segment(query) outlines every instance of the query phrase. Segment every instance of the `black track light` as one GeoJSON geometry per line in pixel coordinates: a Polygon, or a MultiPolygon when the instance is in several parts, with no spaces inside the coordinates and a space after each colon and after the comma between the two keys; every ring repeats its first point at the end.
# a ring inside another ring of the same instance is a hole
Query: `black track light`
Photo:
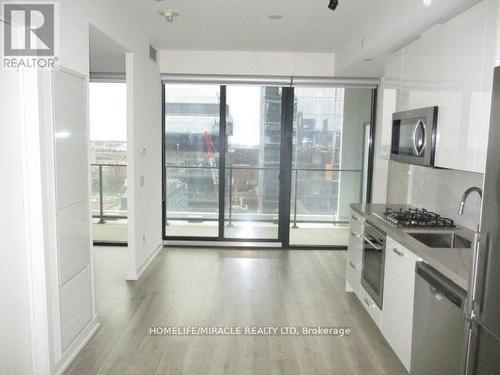
{"type": "Polygon", "coordinates": [[[330,0],[328,7],[329,9],[334,10],[336,9],[339,3],[339,0],[330,0]]]}

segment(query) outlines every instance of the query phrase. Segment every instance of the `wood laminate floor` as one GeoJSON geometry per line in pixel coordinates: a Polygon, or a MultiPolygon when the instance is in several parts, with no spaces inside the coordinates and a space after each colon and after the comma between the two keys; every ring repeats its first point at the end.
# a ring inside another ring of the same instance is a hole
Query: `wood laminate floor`
{"type": "Polygon", "coordinates": [[[66,374],[361,374],[406,374],[405,370],[359,302],[352,294],[345,292],[345,251],[324,251],[163,249],[138,282],[124,282],[126,270],[126,248],[98,247],[94,249],[97,309],[101,327],[67,370],[66,374]],[[149,336],[150,326],[192,326],[330,326],[349,327],[352,332],[350,336],[339,337],[323,336],[149,336]]]}

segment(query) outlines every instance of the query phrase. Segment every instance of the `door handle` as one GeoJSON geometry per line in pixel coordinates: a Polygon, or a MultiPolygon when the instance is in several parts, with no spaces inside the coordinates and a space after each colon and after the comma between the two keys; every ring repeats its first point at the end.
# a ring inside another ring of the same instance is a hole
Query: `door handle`
{"type": "Polygon", "coordinates": [[[421,120],[419,120],[415,126],[413,133],[413,147],[415,152],[417,156],[420,156],[425,149],[426,143],[426,128],[425,123],[421,120]],[[421,147],[419,149],[419,144],[418,146],[417,141],[416,135],[417,137],[417,131],[420,126],[422,129],[423,137],[422,141],[423,143],[421,147]]]}
{"type": "Polygon", "coordinates": [[[360,238],[361,236],[361,235],[353,233],[355,232],[350,232],[352,237],[356,238],[360,238]]]}
{"type": "Polygon", "coordinates": [[[443,295],[440,293],[439,293],[437,289],[431,285],[429,285],[429,289],[434,298],[439,301],[443,299],[443,295]]]}
{"type": "Polygon", "coordinates": [[[365,236],[363,236],[363,239],[368,243],[376,250],[383,250],[383,247],[379,246],[375,244],[365,236]]]}
{"type": "Polygon", "coordinates": [[[483,248],[481,252],[481,241],[479,247],[478,262],[476,276],[477,279],[476,284],[476,289],[474,297],[473,306],[473,313],[477,316],[482,312],[483,305],[485,286],[489,271],[488,259],[491,245],[490,236],[491,235],[487,234],[486,235],[483,248]]]}
{"type": "Polygon", "coordinates": [[[398,255],[398,256],[403,257],[405,256],[403,252],[399,251],[397,248],[393,248],[393,252],[398,255]]]}

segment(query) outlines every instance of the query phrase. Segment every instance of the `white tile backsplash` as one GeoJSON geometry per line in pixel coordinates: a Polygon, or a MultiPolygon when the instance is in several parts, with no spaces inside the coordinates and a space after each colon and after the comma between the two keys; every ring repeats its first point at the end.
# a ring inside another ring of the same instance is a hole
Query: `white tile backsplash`
{"type": "Polygon", "coordinates": [[[410,195],[409,192],[410,187],[409,184],[409,165],[407,164],[397,162],[390,160],[389,163],[388,173],[387,192],[387,203],[398,204],[406,204],[410,203],[409,200],[410,195]]]}
{"type": "Polygon", "coordinates": [[[459,204],[464,191],[471,186],[483,187],[483,174],[455,170],[423,167],[392,162],[389,167],[388,196],[387,203],[401,203],[406,202],[414,206],[427,209],[452,219],[464,226],[471,229],[476,229],[480,216],[481,201],[476,192],[469,196],[462,216],[458,215],[459,204]],[[406,196],[401,191],[407,182],[406,196]]]}

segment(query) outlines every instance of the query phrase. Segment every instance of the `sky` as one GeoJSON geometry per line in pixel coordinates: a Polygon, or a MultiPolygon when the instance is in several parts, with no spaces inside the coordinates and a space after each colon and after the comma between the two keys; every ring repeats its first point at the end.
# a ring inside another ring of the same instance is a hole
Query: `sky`
{"type": "Polygon", "coordinates": [[[126,141],[126,83],[91,83],[89,89],[89,107],[90,129],[90,140],[121,141],[126,141]]]}
{"type": "Polygon", "coordinates": [[[233,136],[228,140],[232,145],[254,146],[259,144],[260,136],[260,119],[261,87],[257,86],[227,86],[226,100],[229,107],[230,114],[233,119],[233,136]]]}
{"type": "MultiPolygon", "coordinates": [[[[90,130],[91,140],[126,141],[126,83],[91,83],[89,90],[90,130]]],[[[233,120],[233,134],[229,140],[232,145],[254,146],[259,144],[260,136],[260,126],[261,86],[228,86],[227,91],[227,102],[230,114],[233,120]]]]}

